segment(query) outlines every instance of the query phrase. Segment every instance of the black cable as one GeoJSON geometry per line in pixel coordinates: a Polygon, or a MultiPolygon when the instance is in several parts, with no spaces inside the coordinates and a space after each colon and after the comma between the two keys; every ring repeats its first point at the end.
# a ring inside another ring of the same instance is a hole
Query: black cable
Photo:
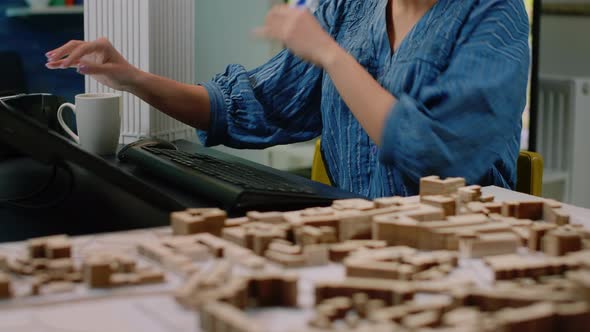
{"type": "MultiPolygon", "coordinates": [[[[52,173],[48,181],[38,189],[31,193],[19,197],[5,198],[0,198],[0,207],[6,206],[24,209],[45,209],[54,207],[65,201],[74,189],[75,181],[74,173],[70,166],[66,163],[53,164],[52,173]],[[58,198],[51,201],[37,204],[32,203],[30,204],[25,204],[26,201],[30,201],[47,191],[56,181],[58,173],[58,169],[64,169],[68,175],[68,183],[66,191],[60,196],[58,198]]],[[[16,112],[15,108],[5,102],[5,99],[9,99],[14,97],[4,97],[0,99],[0,103],[10,111],[16,112]]]]}
{"type": "Polygon", "coordinates": [[[55,172],[50,180],[44,187],[44,191],[39,192],[35,195],[26,195],[31,196],[28,200],[43,193],[54,183],[57,176],[57,169],[61,169],[65,170],[68,176],[68,183],[66,191],[61,195],[55,199],[48,202],[34,203],[28,203],[22,202],[25,200],[9,200],[4,202],[0,201],[0,206],[6,206],[15,208],[26,209],[46,209],[54,207],[60,204],[66,200],[73,191],[75,184],[75,176],[73,171],[69,165],[65,163],[61,163],[54,166],[55,172]]]}
{"type": "Polygon", "coordinates": [[[38,196],[44,192],[52,185],[56,178],[57,174],[58,167],[54,165],[52,168],[52,173],[47,182],[38,189],[30,193],[23,196],[18,197],[4,198],[0,198],[0,205],[6,203],[22,201],[30,200],[38,196]]]}

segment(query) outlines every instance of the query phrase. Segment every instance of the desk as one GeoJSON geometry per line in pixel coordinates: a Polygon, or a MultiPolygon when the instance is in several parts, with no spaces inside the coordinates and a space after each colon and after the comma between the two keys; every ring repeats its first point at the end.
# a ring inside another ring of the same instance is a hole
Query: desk
{"type": "MultiPolygon", "coordinates": [[[[178,188],[169,182],[147,174],[132,164],[119,162],[115,156],[109,156],[104,159],[124,174],[115,174],[116,184],[128,182],[134,195],[75,165],[71,165],[75,176],[75,185],[73,193],[61,204],[51,209],[44,209],[36,211],[17,209],[0,208],[0,242],[13,241],[50,234],[65,233],[72,235],[90,234],[160,226],[168,224],[168,216],[170,212],[189,208],[220,207],[218,203],[202,196],[197,196],[178,188]]],[[[0,198],[33,192],[44,183],[51,173],[51,169],[26,158],[17,158],[0,162],[0,198]]],[[[267,172],[275,174],[294,182],[303,183],[313,188],[321,195],[338,199],[356,197],[356,195],[335,188],[322,185],[292,174],[269,168],[264,168],[267,172]]],[[[223,158],[253,166],[253,163],[218,151],[204,148],[197,144],[183,140],[173,142],[180,150],[191,153],[207,153],[214,157],[223,158]]],[[[49,201],[67,186],[66,175],[61,173],[57,182],[46,195],[49,201]]]]}
{"type": "MultiPolygon", "coordinates": [[[[180,281],[178,277],[172,274],[167,274],[167,284],[111,290],[88,290],[82,286],[73,294],[56,295],[22,300],[0,301],[0,331],[23,332],[43,331],[52,332],[92,332],[97,331],[122,332],[135,331],[158,332],[179,332],[198,331],[198,319],[194,313],[183,309],[177,305],[171,295],[171,291],[179,285],[180,281]]],[[[268,327],[268,331],[296,331],[305,325],[312,315],[313,283],[320,280],[339,280],[344,278],[345,274],[341,265],[333,264],[321,267],[297,269],[301,279],[299,286],[299,310],[283,309],[256,310],[249,312],[255,320],[268,327]]],[[[94,250],[107,247],[135,253],[135,243],[167,234],[171,231],[167,227],[103,235],[78,237],[74,239],[76,254],[82,255],[89,250],[94,250]]],[[[491,282],[491,274],[480,260],[462,260],[460,268],[453,272],[453,278],[469,278],[480,284],[485,284],[491,282]]],[[[534,200],[538,198],[513,192],[495,187],[484,188],[484,193],[496,195],[497,200],[534,200]]],[[[582,223],[590,228],[590,210],[566,205],[565,209],[570,212],[573,223],[582,223]]],[[[25,249],[23,243],[0,244],[0,253],[11,254],[21,252],[25,249]]]]}
{"type": "MultiPolygon", "coordinates": [[[[64,233],[75,235],[117,231],[162,226],[168,224],[169,213],[174,210],[179,210],[190,207],[217,207],[216,203],[204,197],[198,197],[179,190],[165,181],[149,176],[130,164],[120,163],[115,156],[104,157],[110,164],[151,187],[154,196],[161,197],[162,204],[147,203],[124,190],[74,165],[71,165],[75,176],[75,185],[71,194],[60,204],[50,209],[32,210],[9,208],[0,206],[0,242],[14,241],[51,234],[64,233]]],[[[46,182],[51,172],[50,168],[28,158],[22,157],[0,161],[0,199],[34,191],[46,182]]],[[[43,197],[50,201],[52,196],[59,195],[67,185],[65,174],[58,173],[58,180],[43,197]]],[[[181,149],[188,150],[195,144],[185,141],[177,142],[181,149]]]]}

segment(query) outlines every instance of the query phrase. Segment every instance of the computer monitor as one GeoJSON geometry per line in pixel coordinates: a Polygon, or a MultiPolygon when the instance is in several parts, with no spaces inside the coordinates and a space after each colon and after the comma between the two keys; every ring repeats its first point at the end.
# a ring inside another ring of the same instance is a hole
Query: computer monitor
{"type": "Polygon", "coordinates": [[[539,75],[539,40],[541,9],[541,0],[524,0],[529,16],[531,29],[530,36],[531,58],[529,89],[529,93],[527,107],[523,114],[523,127],[521,143],[521,148],[527,150],[536,151],[537,123],[538,93],[539,75]]]}
{"type": "Polygon", "coordinates": [[[101,157],[86,152],[75,143],[51,128],[46,116],[42,112],[48,104],[55,104],[57,100],[55,96],[44,94],[36,94],[34,95],[23,95],[8,97],[0,97],[0,153],[11,150],[30,157],[42,163],[50,165],[60,165],[66,163],[83,169],[151,204],[170,211],[184,209],[182,205],[173,199],[159,193],[157,189],[126,172],[101,157]]]}

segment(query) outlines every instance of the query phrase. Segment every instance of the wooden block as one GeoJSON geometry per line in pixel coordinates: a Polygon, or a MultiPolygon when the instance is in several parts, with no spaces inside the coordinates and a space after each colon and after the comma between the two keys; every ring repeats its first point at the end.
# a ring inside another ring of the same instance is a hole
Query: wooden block
{"type": "Polygon", "coordinates": [[[5,256],[1,254],[0,255],[0,272],[8,272],[9,270],[8,258],[5,256]]]}
{"type": "Polygon", "coordinates": [[[545,202],[543,209],[543,219],[547,222],[559,225],[564,225],[569,224],[570,219],[570,215],[566,211],[561,208],[554,208],[552,203],[545,202]]]}
{"type": "Polygon", "coordinates": [[[501,214],[502,210],[502,203],[490,202],[486,203],[483,203],[483,207],[489,212],[487,213],[493,214],[491,213],[497,214],[501,214]]]}
{"type": "Polygon", "coordinates": [[[137,265],[135,259],[134,259],[128,255],[119,255],[115,258],[114,262],[113,267],[114,272],[119,273],[131,273],[135,271],[137,265]]]}
{"type": "Polygon", "coordinates": [[[161,283],[165,282],[165,276],[163,272],[154,270],[145,270],[137,273],[137,275],[138,281],[137,279],[138,284],[142,285],[151,284],[161,283]]]}
{"type": "Polygon", "coordinates": [[[264,254],[265,257],[271,261],[280,264],[285,267],[301,267],[306,265],[306,261],[304,256],[300,254],[295,255],[278,252],[271,250],[267,250],[264,254]]]}
{"type": "Polygon", "coordinates": [[[364,241],[364,240],[357,241],[353,240],[349,240],[344,242],[331,245],[328,248],[330,261],[337,262],[341,262],[345,258],[352,252],[361,248],[382,248],[387,246],[387,243],[385,241],[371,240],[364,241]]]}
{"type": "Polygon", "coordinates": [[[69,240],[65,239],[48,239],[45,244],[45,256],[49,259],[54,259],[71,258],[72,254],[72,246],[69,240]]]}
{"type": "Polygon", "coordinates": [[[367,301],[366,308],[366,314],[369,318],[372,314],[372,313],[377,311],[385,307],[386,305],[385,301],[382,299],[370,299],[367,301]]]}
{"type": "Polygon", "coordinates": [[[381,198],[375,199],[374,202],[375,203],[377,208],[381,208],[395,206],[399,206],[404,205],[405,200],[403,199],[405,198],[398,196],[394,196],[396,197],[391,197],[381,198]]]}
{"type": "Polygon", "coordinates": [[[196,243],[194,244],[185,246],[177,248],[176,251],[177,253],[185,256],[195,261],[204,261],[210,258],[210,254],[209,250],[206,246],[196,243]]]}
{"type": "Polygon", "coordinates": [[[437,176],[431,176],[420,179],[420,196],[437,195],[449,195],[454,193],[461,187],[465,187],[465,180],[461,178],[449,178],[442,180],[437,176]]]}
{"type": "Polygon", "coordinates": [[[418,245],[418,230],[420,222],[414,219],[408,217],[396,215],[385,215],[381,216],[374,217],[372,228],[372,239],[384,241],[390,246],[401,245],[405,245],[415,247],[418,245]]]}
{"type": "Polygon", "coordinates": [[[286,238],[285,232],[278,229],[273,229],[266,231],[256,231],[252,233],[253,239],[253,244],[252,251],[258,255],[263,256],[265,251],[266,251],[274,239],[282,239],[286,238]]]}
{"type": "Polygon", "coordinates": [[[513,201],[502,202],[502,215],[505,217],[516,217],[519,204],[519,202],[513,201]]]}
{"type": "Polygon", "coordinates": [[[71,282],[67,281],[62,281],[60,282],[51,282],[44,285],[40,288],[39,293],[41,295],[48,295],[66,293],[71,292],[75,290],[75,284],[71,282]]]}
{"type": "Polygon", "coordinates": [[[181,212],[173,212],[170,218],[174,236],[175,235],[186,235],[202,233],[209,233],[217,236],[221,236],[221,232],[225,224],[225,220],[227,219],[227,215],[225,211],[216,208],[210,209],[206,209],[191,209],[181,212]]]}
{"type": "Polygon", "coordinates": [[[319,266],[328,264],[330,260],[329,255],[328,246],[323,244],[318,244],[316,245],[309,245],[304,247],[302,254],[304,257],[306,267],[307,266],[319,266]]]}
{"type": "Polygon", "coordinates": [[[590,309],[588,304],[583,302],[578,302],[574,303],[555,304],[556,318],[555,326],[559,327],[560,331],[582,331],[590,326],[590,309]]]}
{"type": "Polygon", "coordinates": [[[320,227],[319,227],[321,234],[320,243],[329,243],[327,244],[333,243],[337,243],[338,241],[338,234],[335,227],[324,226],[320,227]]]}
{"type": "Polygon", "coordinates": [[[459,241],[459,250],[462,256],[466,258],[479,258],[488,256],[503,255],[516,252],[521,243],[519,238],[515,235],[511,233],[493,233],[491,234],[484,234],[474,239],[470,238],[461,238],[459,241]]]}
{"type": "Polygon", "coordinates": [[[490,203],[494,202],[495,198],[494,195],[493,195],[487,194],[489,195],[482,195],[480,198],[480,202],[485,203],[490,203]]]}
{"type": "Polygon", "coordinates": [[[251,249],[253,246],[253,237],[247,235],[247,229],[243,227],[232,227],[230,228],[224,228],[222,231],[222,238],[227,241],[231,242],[242,247],[251,249]]]}
{"type": "Polygon", "coordinates": [[[224,249],[227,245],[227,242],[220,238],[211,234],[205,233],[195,235],[196,240],[200,243],[208,247],[211,253],[215,257],[220,258],[224,256],[224,249]]]}
{"type": "Polygon", "coordinates": [[[502,309],[494,314],[494,318],[497,320],[499,325],[503,327],[502,331],[510,332],[525,331],[546,331],[548,332],[553,331],[553,327],[555,323],[555,313],[553,305],[549,303],[539,303],[527,307],[519,308],[502,309]]]}
{"type": "Polygon", "coordinates": [[[323,303],[316,307],[317,313],[323,314],[334,320],[337,319],[341,319],[345,318],[347,313],[352,307],[352,299],[348,297],[334,297],[336,298],[331,298],[324,301],[323,303]],[[321,307],[326,306],[329,312],[322,312],[321,307]]]}
{"type": "Polygon", "coordinates": [[[259,256],[253,255],[252,255],[240,261],[239,264],[247,268],[256,270],[260,270],[265,268],[267,261],[263,258],[259,256]]]}
{"type": "Polygon", "coordinates": [[[298,238],[298,243],[304,246],[309,245],[322,243],[321,242],[323,234],[322,230],[318,227],[308,226],[303,226],[303,227],[296,229],[296,238],[298,238]]]}
{"type": "Polygon", "coordinates": [[[244,225],[250,222],[250,219],[247,217],[241,217],[237,218],[230,218],[226,219],[225,224],[225,228],[239,227],[244,225]]]}
{"type": "Polygon", "coordinates": [[[46,258],[46,246],[48,241],[60,241],[62,240],[67,241],[67,235],[57,235],[45,237],[35,238],[28,240],[28,244],[29,258],[46,258]]]}
{"type": "Polygon", "coordinates": [[[244,312],[232,305],[226,303],[215,301],[213,301],[206,304],[200,308],[199,315],[201,318],[201,329],[206,332],[263,332],[267,330],[261,327],[244,312]]]}
{"type": "Polygon", "coordinates": [[[6,299],[12,297],[11,282],[8,276],[4,273],[0,272],[0,299],[6,299]]]}
{"type": "Polygon", "coordinates": [[[481,190],[481,186],[477,185],[473,185],[471,186],[467,186],[459,188],[458,187],[457,194],[457,198],[460,203],[479,202],[481,198],[482,195],[481,190]]]}
{"type": "Polygon", "coordinates": [[[442,208],[434,207],[426,205],[422,205],[417,209],[413,209],[409,211],[403,213],[403,215],[412,219],[422,222],[429,221],[444,220],[446,216],[445,212],[442,208]]]}
{"type": "Polygon", "coordinates": [[[208,272],[203,274],[203,277],[200,283],[200,286],[206,288],[210,288],[219,286],[226,282],[230,278],[233,268],[231,264],[227,261],[222,260],[216,263],[208,272]]]}
{"type": "Polygon", "coordinates": [[[278,290],[281,295],[281,306],[285,307],[289,307],[293,308],[298,306],[298,282],[299,278],[296,274],[290,273],[284,273],[280,278],[278,290]]]}
{"type": "Polygon", "coordinates": [[[137,249],[139,254],[149,258],[161,264],[168,258],[166,257],[174,256],[174,252],[169,248],[159,243],[155,243],[151,241],[145,241],[137,244],[137,249]]]}
{"type": "Polygon", "coordinates": [[[353,309],[362,317],[366,317],[367,315],[367,303],[369,299],[367,294],[365,293],[354,293],[352,296],[352,301],[353,309]]]}
{"type": "Polygon", "coordinates": [[[283,216],[283,212],[264,212],[252,211],[247,213],[247,217],[248,217],[250,221],[255,222],[269,223],[271,224],[282,223],[286,222],[286,221],[283,216]]]}
{"type": "Polygon", "coordinates": [[[177,301],[178,302],[186,307],[190,307],[190,302],[189,302],[191,295],[195,294],[199,288],[202,278],[201,272],[196,272],[189,276],[181,286],[174,291],[174,296],[177,301]]]}
{"type": "Polygon", "coordinates": [[[541,240],[545,235],[549,231],[554,229],[558,226],[552,223],[534,223],[529,229],[528,246],[529,250],[536,251],[541,250],[541,240]]]}
{"type": "Polygon", "coordinates": [[[74,272],[70,273],[69,273],[64,276],[64,281],[70,281],[68,282],[78,283],[83,281],[83,275],[81,272],[77,271],[74,272]]]}
{"type": "Polygon", "coordinates": [[[579,232],[562,229],[556,229],[548,232],[542,239],[541,243],[542,249],[547,255],[554,256],[562,256],[568,253],[582,250],[582,240],[579,232]]]}
{"type": "Polygon", "coordinates": [[[332,324],[331,320],[327,317],[323,315],[318,315],[311,319],[308,323],[308,325],[315,328],[322,330],[332,330],[332,324]]]}
{"type": "Polygon", "coordinates": [[[316,288],[315,295],[316,303],[320,303],[326,299],[343,296],[350,297],[354,294],[359,293],[366,293],[370,299],[379,299],[384,301],[386,305],[390,305],[399,304],[409,299],[413,298],[415,292],[412,284],[404,281],[385,280],[381,279],[357,278],[348,278],[343,281],[336,282],[332,281],[320,281],[316,282],[316,288]]]}
{"type": "Polygon", "coordinates": [[[444,325],[453,326],[477,326],[480,322],[482,318],[482,314],[477,308],[459,307],[461,308],[454,309],[444,314],[442,321],[444,325]]]}
{"type": "Polygon", "coordinates": [[[63,258],[61,259],[56,259],[49,261],[47,266],[47,270],[55,274],[61,274],[65,275],[65,274],[73,272],[75,269],[73,260],[70,258],[63,258]]]}
{"type": "Polygon", "coordinates": [[[358,314],[353,312],[349,312],[346,316],[344,320],[346,325],[349,329],[355,329],[359,326],[360,322],[360,318],[358,314]]]}
{"type": "Polygon", "coordinates": [[[544,212],[544,202],[540,201],[522,201],[518,203],[516,208],[515,215],[516,218],[521,219],[539,220],[543,218],[544,212]]]}
{"type": "Polygon", "coordinates": [[[439,324],[441,318],[439,312],[435,311],[423,311],[425,312],[418,313],[404,317],[401,321],[402,325],[410,329],[416,329],[420,328],[433,327],[439,324]]]}
{"type": "Polygon", "coordinates": [[[315,208],[309,208],[305,209],[300,212],[301,216],[307,217],[312,216],[330,216],[335,214],[335,210],[331,207],[317,207],[315,208]]]}
{"type": "Polygon", "coordinates": [[[285,254],[292,255],[297,255],[302,253],[302,247],[298,245],[288,245],[277,241],[273,241],[269,246],[269,250],[273,250],[273,251],[285,254]]]}
{"type": "Polygon", "coordinates": [[[394,262],[363,261],[358,259],[345,259],[344,262],[347,277],[367,278],[390,279],[400,279],[400,263],[394,262]]]}
{"type": "Polygon", "coordinates": [[[358,210],[362,211],[371,210],[376,208],[376,204],[371,201],[363,199],[348,199],[344,200],[337,200],[333,202],[332,207],[335,210],[358,210]]]}
{"type": "Polygon", "coordinates": [[[442,209],[444,212],[444,216],[451,216],[456,214],[456,200],[451,197],[439,195],[434,196],[421,196],[421,203],[433,206],[442,209]]]}
{"type": "Polygon", "coordinates": [[[138,285],[139,283],[139,276],[135,273],[114,273],[110,276],[110,280],[109,282],[111,287],[120,287],[125,286],[138,285]]]}
{"type": "Polygon", "coordinates": [[[90,258],[85,261],[83,267],[84,275],[84,279],[87,284],[89,288],[104,288],[110,286],[110,278],[112,273],[111,268],[111,262],[104,260],[100,259],[90,258]]]}

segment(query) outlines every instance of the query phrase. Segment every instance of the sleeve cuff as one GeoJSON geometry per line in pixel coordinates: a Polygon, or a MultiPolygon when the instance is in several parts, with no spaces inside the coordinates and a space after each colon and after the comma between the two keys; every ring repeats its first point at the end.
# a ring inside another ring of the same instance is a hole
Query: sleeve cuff
{"type": "Polygon", "coordinates": [[[415,108],[413,100],[408,96],[403,93],[388,115],[386,119],[381,141],[381,146],[379,156],[382,162],[390,165],[395,163],[396,159],[396,151],[403,151],[408,147],[401,146],[405,143],[399,139],[399,133],[405,133],[412,134],[408,131],[415,131],[417,128],[410,128],[404,125],[408,123],[407,121],[401,121],[400,116],[403,116],[405,109],[415,108]]]}
{"type": "Polygon", "coordinates": [[[202,144],[206,146],[212,146],[219,145],[224,143],[227,135],[227,113],[225,99],[221,89],[214,81],[210,81],[199,84],[205,88],[208,93],[210,104],[210,122],[208,131],[196,130],[198,136],[202,144]]]}

